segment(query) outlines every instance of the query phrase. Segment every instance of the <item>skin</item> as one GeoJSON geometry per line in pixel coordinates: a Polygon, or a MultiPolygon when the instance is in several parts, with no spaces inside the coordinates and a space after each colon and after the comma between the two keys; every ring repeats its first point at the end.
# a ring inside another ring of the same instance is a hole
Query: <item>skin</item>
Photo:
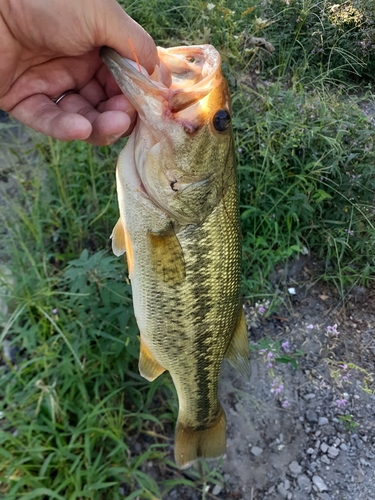
{"type": "Polygon", "coordinates": [[[97,145],[106,145],[131,132],[136,118],[135,110],[120,90],[99,56],[99,47],[106,45],[114,49],[124,57],[134,59],[129,41],[130,37],[140,63],[151,73],[159,62],[156,47],[150,36],[113,0],[0,0],[0,45],[2,49],[0,60],[0,108],[30,127],[45,134],[64,141],[79,139],[97,145]],[[64,93],[73,88],[77,93],[68,95],[57,105],[50,99],[64,93]]]}

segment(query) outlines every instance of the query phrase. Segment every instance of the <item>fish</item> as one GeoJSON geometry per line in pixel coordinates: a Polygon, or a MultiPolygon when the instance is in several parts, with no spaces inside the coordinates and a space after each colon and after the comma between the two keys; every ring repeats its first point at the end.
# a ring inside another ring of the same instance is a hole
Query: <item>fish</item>
{"type": "Polygon", "coordinates": [[[177,466],[182,469],[189,467],[199,458],[218,458],[226,451],[226,416],[218,398],[219,376],[224,357],[247,378],[250,374],[250,357],[246,322],[240,294],[242,237],[240,228],[237,177],[231,121],[232,113],[229,87],[221,71],[220,53],[211,45],[166,48],[158,47],[159,59],[170,74],[171,85],[164,85],[159,66],[151,76],[139,64],[124,58],[108,47],[101,48],[101,56],[122,91],[138,113],[136,125],[118,159],[116,174],[117,193],[120,216],[112,234],[112,249],[117,257],[125,253],[132,290],[134,311],[140,334],[139,372],[150,382],[168,370],[176,389],[179,407],[175,435],[174,455],[177,466]]]}

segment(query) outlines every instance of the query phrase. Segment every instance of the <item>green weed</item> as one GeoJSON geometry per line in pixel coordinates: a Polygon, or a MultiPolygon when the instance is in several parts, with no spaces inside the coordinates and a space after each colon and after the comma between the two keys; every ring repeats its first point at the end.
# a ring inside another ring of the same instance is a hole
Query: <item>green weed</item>
{"type": "Polygon", "coordinates": [[[359,424],[358,423],[354,421],[353,417],[349,414],[345,414],[347,415],[339,416],[338,419],[344,426],[346,431],[350,432],[354,432],[356,428],[359,424]]]}
{"type": "Polygon", "coordinates": [[[373,194],[375,190],[373,140],[372,133],[373,119],[367,118],[355,103],[339,100],[332,95],[296,93],[291,90],[282,90],[278,85],[271,84],[259,89],[257,97],[249,99],[244,93],[238,96],[234,106],[239,110],[235,118],[235,123],[239,149],[239,169],[241,184],[241,215],[244,238],[244,260],[245,288],[254,292],[264,291],[264,280],[258,277],[269,275],[274,266],[300,254],[312,251],[326,262],[325,279],[337,280],[339,289],[343,290],[347,284],[356,281],[368,284],[374,269],[372,242],[375,236],[375,222],[373,206],[373,194]]]}

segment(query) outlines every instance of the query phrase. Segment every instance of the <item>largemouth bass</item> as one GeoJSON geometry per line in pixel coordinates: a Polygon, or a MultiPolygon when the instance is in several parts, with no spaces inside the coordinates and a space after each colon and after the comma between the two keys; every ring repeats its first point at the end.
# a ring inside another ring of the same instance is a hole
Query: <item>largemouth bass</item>
{"type": "Polygon", "coordinates": [[[168,370],[178,393],[179,409],[175,438],[175,460],[180,469],[189,466],[199,457],[214,458],[225,453],[225,414],[218,400],[218,384],[221,365],[224,357],[247,376],[250,369],[248,339],[244,314],[240,299],[241,234],[239,222],[237,184],[231,120],[231,107],[229,90],[221,71],[221,59],[219,53],[209,45],[165,49],[158,47],[159,57],[169,71],[172,83],[168,88],[162,83],[159,68],[150,76],[133,62],[122,58],[110,48],[102,48],[101,55],[123,92],[138,112],[137,124],[118,160],[116,179],[120,218],[113,231],[112,246],[116,256],[126,252],[129,275],[131,280],[135,315],[140,332],[140,350],[139,369],[142,376],[151,381],[168,370]]]}

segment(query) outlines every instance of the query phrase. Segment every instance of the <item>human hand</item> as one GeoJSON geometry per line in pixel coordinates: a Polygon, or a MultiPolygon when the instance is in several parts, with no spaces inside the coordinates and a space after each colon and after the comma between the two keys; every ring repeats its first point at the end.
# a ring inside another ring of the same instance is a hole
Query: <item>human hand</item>
{"type": "Polygon", "coordinates": [[[154,41],[137,23],[128,16],[115,0],[0,0],[0,43],[2,50],[0,61],[0,107],[18,120],[38,131],[64,141],[79,139],[98,145],[110,144],[126,133],[130,133],[136,117],[135,111],[120,90],[99,56],[99,48],[104,45],[111,47],[124,57],[134,59],[129,39],[133,45],[140,63],[151,73],[159,61],[154,41]],[[56,104],[51,100],[73,88],[76,93],[69,94],[56,104]]]}

